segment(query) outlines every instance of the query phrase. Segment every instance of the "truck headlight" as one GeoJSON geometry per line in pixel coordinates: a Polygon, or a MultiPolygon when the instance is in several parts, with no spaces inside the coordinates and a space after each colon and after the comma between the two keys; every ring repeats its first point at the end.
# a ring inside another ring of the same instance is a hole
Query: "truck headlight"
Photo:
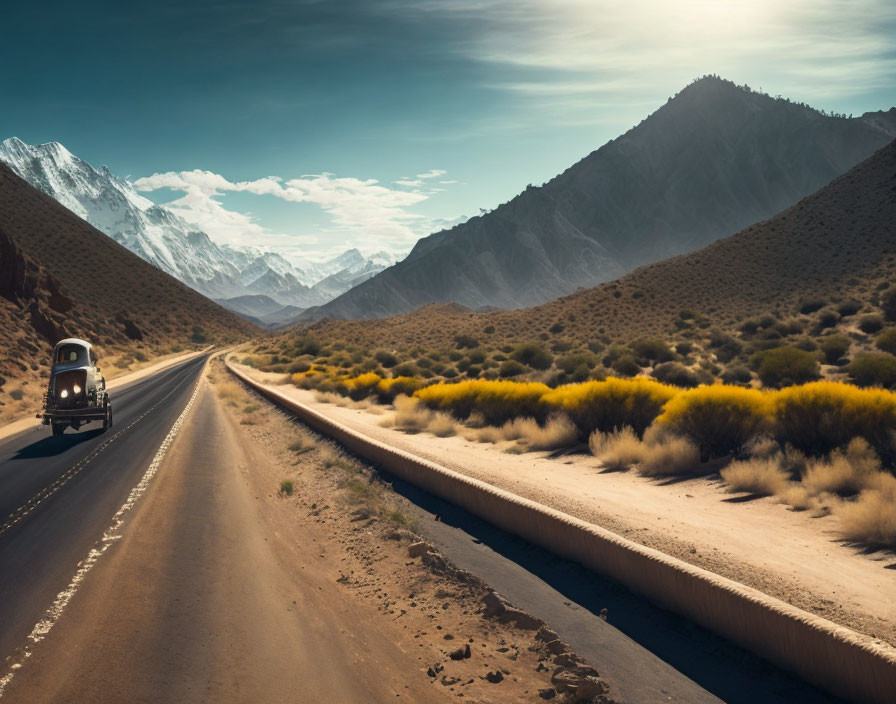
{"type": "Polygon", "coordinates": [[[64,399],[68,397],[68,391],[64,389],[63,389],[60,394],[60,396],[63,400],[64,399]]]}
{"type": "Polygon", "coordinates": [[[81,390],[80,386],[76,384],[74,385],[73,386],[73,392],[75,395],[80,394],[81,390]]]}

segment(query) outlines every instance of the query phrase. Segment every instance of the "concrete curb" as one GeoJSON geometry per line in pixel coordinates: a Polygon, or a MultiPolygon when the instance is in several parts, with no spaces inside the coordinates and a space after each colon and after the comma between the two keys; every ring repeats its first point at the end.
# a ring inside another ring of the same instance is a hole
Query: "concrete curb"
{"type": "Polygon", "coordinates": [[[859,633],[812,614],[746,586],[628,540],[602,528],[480,481],[463,475],[359,433],[254,380],[225,362],[230,372],[276,404],[293,412],[306,424],[360,456],[416,486],[458,506],[504,530],[609,577],[661,605],[692,620],[836,695],[851,701],[890,704],[896,700],[896,650],[859,633]]]}

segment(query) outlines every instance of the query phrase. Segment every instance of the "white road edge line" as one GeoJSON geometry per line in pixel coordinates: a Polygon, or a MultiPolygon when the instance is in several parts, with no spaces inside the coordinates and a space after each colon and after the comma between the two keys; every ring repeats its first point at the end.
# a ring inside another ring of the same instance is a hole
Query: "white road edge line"
{"type": "Polygon", "coordinates": [[[34,627],[27,639],[29,643],[25,646],[16,662],[9,666],[9,670],[0,680],[0,699],[16,673],[32,655],[33,648],[45,638],[57,622],[87,575],[110,546],[121,537],[121,530],[127,514],[146,491],[157,471],[165,455],[181,429],[199,393],[203,377],[200,373],[189,401],[169,431],[141,479],[131,491],[127,499],[114,515],[111,524],[96,545],[80,563],[68,586],[58,594],[54,602],[47,610],[44,616],[34,627]]]}

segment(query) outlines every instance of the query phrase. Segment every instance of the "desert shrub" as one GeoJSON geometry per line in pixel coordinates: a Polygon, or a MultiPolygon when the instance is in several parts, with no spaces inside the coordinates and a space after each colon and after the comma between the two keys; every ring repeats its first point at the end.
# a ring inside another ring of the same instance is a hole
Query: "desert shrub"
{"type": "Polygon", "coordinates": [[[629,380],[610,377],[603,381],[594,381],[558,387],[544,395],[541,402],[553,412],[566,412],[586,438],[595,430],[607,432],[628,426],[640,435],[660,413],[666,402],[678,393],[677,389],[646,378],[638,378],[629,380]]]}
{"type": "Polygon", "coordinates": [[[705,386],[680,393],[668,401],[658,423],[686,436],[696,443],[704,454],[717,457],[741,453],[748,443],[768,429],[771,416],[767,394],[754,389],[726,386],[705,386]]]}
{"type": "Polygon", "coordinates": [[[866,387],[875,386],[885,388],[896,388],[896,357],[886,353],[870,353],[857,356],[846,368],[851,380],[859,386],[866,387]]]}
{"type": "Polygon", "coordinates": [[[485,352],[481,349],[477,348],[470,351],[468,355],[468,358],[471,364],[482,364],[486,360],[487,356],[485,352]]]}
{"type": "Polygon", "coordinates": [[[727,363],[739,355],[743,348],[743,344],[733,337],[720,331],[716,330],[710,334],[709,345],[714,351],[718,360],[723,363],[727,363]]]}
{"type": "Polygon", "coordinates": [[[730,385],[749,386],[752,381],[752,375],[748,369],[741,367],[734,367],[725,370],[720,377],[723,383],[730,385]]]}
{"type": "Polygon", "coordinates": [[[392,403],[396,397],[400,395],[412,396],[416,390],[420,388],[421,382],[417,379],[413,377],[394,377],[390,379],[383,379],[377,384],[376,391],[377,400],[381,403],[392,403]]]}
{"type": "Polygon", "coordinates": [[[299,339],[296,343],[296,354],[299,356],[307,354],[314,356],[318,356],[321,352],[322,346],[319,340],[310,336],[306,336],[299,339]]]}
{"type": "Polygon", "coordinates": [[[613,361],[611,366],[613,370],[621,375],[628,377],[635,376],[641,372],[641,368],[632,354],[623,354],[614,361],[613,361]]]}
{"type": "Polygon", "coordinates": [[[587,369],[591,369],[595,367],[599,360],[593,353],[587,352],[580,352],[567,355],[558,359],[556,363],[558,368],[567,374],[571,374],[584,365],[587,369]]]}
{"type": "Polygon", "coordinates": [[[305,361],[297,361],[291,365],[288,369],[290,374],[299,374],[307,372],[311,369],[311,364],[305,361]]]}
{"type": "Polygon", "coordinates": [[[784,493],[791,483],[788,472],[782,468],[778,456],[767,458],[752,458],[747,460],[733,462],[720,471],[722,478],[728,485],[728,492],[747,492],[766,496],[784,493]]]}
{"type": "Polygon", "coordinates": [[[405,396],[400,396],[395,399],[396,412],[391,422],[397,428],[409,433],[418,433],[424,431],[428,431],[439,437],[447,437],[456,434],[457,426],[456,421],[446,413],[430,410],[418,399],[405,396]]]}
{"type": "Polygon", "coordinates": [[[789,319],[789,320],[776,323],[774,327],[783,335],[787,336],[800,334],[804,329],[803,323],[798,319],[789,319]]]}
{"type": "Polygon", "coordinates": [[[450,437],[455,435],[457,430],[457,422],[447,414],[440,413],[436,413],[427,425],[426,430],[434,435],[438,437],[450,437]]]}
{"type": "Polygon", "coordinates": [[[880,459],[864,438],[859,437],[851,440],[845,449],[839,449],[831,453],[829,457],[812,461],[807,464],[802,480],[804,487],[812,494],[819,494],[827,492],[848,495],[856,494],[866,487],[873,476],[881,471],[880,459]]]}
{"type": "Polygon", "coordinates": [[[472,349],[478,347],[479,343],[477,339],[468,335],[463,334],[455,336],[455,342],[458,349],[462,349],[467,348],[472,349]]]}
{"type": "Polygon", "coordinates": [[[677,362],[667,362],[657,366],[653,371],[652,376],[663,383],[685,388],[691,388],[699,385],[700,381],[696,373],[677,362]]]}
{"type": "Polygon", "coordinates": [[[875,339],[875,345],[883,351],[891,354],[896,355],[896,327],[891,327],[880,333],[875,339]]]}
{"type": "Polygon", "coordinates": [[[294,485],[293,480],[285,479],[281,481],[278,493],[282,496],[292,496],[294,489],[294,485]]]}
{"type": "Polygon", "coordinates": [[[442,370],[441,374],[444,378],[449,379],[453,379],[459,376],[458,370],[454,367],[449,366],[442,370]]]}
{"type": "Polygon", "coordinates": [[[632,428],[623,427],[618,430],[611,432],[594,431],[589,438],[589,446],[591,451],[606,468],[614,471],[625,470],[640,462],[644,454],[645,447],[632,428]]]}
{"type": "Polygon", "coordinates": [[[499,376],[503,378],[510,378],[525,373],[526,369],[522,364],[514,360],[506,360],[499,365],[498,372],[499,376]]]}
{"type": "Polygon", "coordinates": [[[406,362],[393,367],[392,372],[393,378],[402,377],[412,377],[419,376],[420,372],[419,368],[414,363],[406,362]]]}
{"type": "Polygon", "coordinates": [[[834,364],[848,352],[851,344],[849,338],[842,335],[830,335],[822,339],[820,346],[826,360],[830,364],[834,364]]]}
{"type": "Polygon", "coordinates": [[[849,540],[874,546],[896,547],[896,479],[889,475],[888,481],[882,481],[880,487],[863,490],[854,501],[841,504],[837,511],[842,535],[849,540]]]}
{"type": "Polygon", "coordinates": [[[688,438],[671,435],[652,443],[645,442],[640,462],[637,467],[638,473],[647,476],[671,476],[697,474],[702,472],[700,461],[700,451],[688,438]]]}
{"type": "Polygon", "coordinates": [[[345,380],[342,383],[344,387],[344,393],[349,396],[352,400],[359,400],[374,394],[379,384],[383,380],[380,376],[374,373],[366,373],[354,378],[345,380]]]}
{"type": "Polygon", "coordinates": [[[853,299],[849,299],[838,304],[837,311],[841,317],[846,317],[854,315],[860,311],[862,307],[862,303],[853,299]]]}
{"type": "MultiPolygon", "coordinates": [[[[393,419],[389,422],[399,429],[410,433],[423,431],[431,421],[433,416],[432,411],[424,406],[420,401],[415,398],[400,396],[395,399],[395,405],[396,411],[393,419]]],[[[385,425],[386,421],[380,424],[385,425]]]]}
{"type": "Polygon", "coordinates": [[[653,362],[667,362],[675,359],[675,354],[669,347],[666,342],[660,339],[652,339],[640,338],[631,343],[630,347],[639,361],[645,364],[653,362]]]}
{"type": "Polygon", "coordinates": [[[748,337],[754,335],[759,329],[760,325],[759,321],[754,319],[750,319],[745,321],[740,325],[738,329],[744,337],[748,337]]]}
{"type": "Polygon", "coordinates": [[[810,314],[821,309],[826,303],[825,299],[815,298],[804,300],[799,306],[799,312],[803,314],[810,314]]]}
{"type": "Polygon", "coordinates": [[[883,321],[879,315],[869,314],[861,317],[858,325],[861,331],[870,334],[878,333],[883,327],[883,321]]]}
{"type": "Polygon", "coordinates": [[[886,319],[891,322],[896,322],[896,288],[892,288],[881,296],[881,308],[886,319]]]}
{"type": "Polygon", "coordinates": [[[374,359],[385,368],[391,368],[397,365],[398,361],[397,357],[392,352],[381,350],[374,353],[374,359]]]}
{"type": "Polygon", "coordinates": [[[835,327],[840,318],[839,314],[834,309],[825,309],[820,312],[818,316],[818,329],[822,330],[835,327]]]}
{"type": "Polygon", "coordinates": [[[553,360],[553,356],[541,345],[534,343],[524,343],[517,346],[510,355],[511,359],[538,370],[545,370],[551,367],[553,360]]]}
{"type": "Polygon", "coordinates": [[[826,381],[820,381],[804,385],[786,388],[771,394],[774,433],[782,443],[789,443],[798,450],[810,456],[824,455],[839,447],[845,446],[855,437],[863,437],[887,463],[893,460],[892,434],[896,429],[896,394],[878,389],[861,389],[850,385],[826,381]]]}
{"type": "Polygon", "coordinates": [[[793,347],[785,346],[757,353],[754,357],[754,361],[759,378],[766,386],[779,387],[805,383],[817,379],[819,375],[818,368],[818,362],[813,354],[793,347]]]}
{"type": "Polygon", "coordinates": [[[504,381],[472,380],[451,384],[435,384],[417,391],[414,396],[428,408],[448,412],[458,419],[467,419],[474,410],[480,414],[487,424],[500,426],[509,420],[520,417],[531,417],[542,420],[548,415],[545,408],[541,403],[541,399],[550,389],[545,384],[504,381]]]}
{"type": "Polygon", "coordinates": [[[499,442],[503,440],[520,440],[529,450],[553,450],[570,446],[576,443],[578,439],[578,430],[569,418],[563,415],[553,415],[543,425],[538,423],[534,418],[517,418],[504,424],[500,429],[489,426],[476,431],[477,437],[480,441],[499,442]]]}
{"type": "Polygon", "coordinates": [[[793,342],[793,346],[799,349],[806,351],[816,351],[819,347],[818,343],[814,339],[807,337],[803,337],[798,339],[793,342]]]}

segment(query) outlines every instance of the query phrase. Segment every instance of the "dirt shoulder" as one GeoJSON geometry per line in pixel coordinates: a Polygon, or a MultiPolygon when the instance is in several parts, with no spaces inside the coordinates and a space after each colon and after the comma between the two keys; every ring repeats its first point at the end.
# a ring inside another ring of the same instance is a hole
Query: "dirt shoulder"
{"type": "MultiPolygon", "coordinates": [[[[217,364],[212,364],[212,378],[233,432],[248,460],[242,476],[254,495],[261,521],[275,538],[271,543],[281,565],[294,566],[296,581],[312,578],[331,603],[341,603],[339,632],[353,640],[369,637],[357,630],[363,623],[406,655],[400,669],[404,681],[424,684],[428,691],[410,701],[440,701],[444,696],[475,702],[541,701],[540,692],[559,701],[610,701],[596,671],[582,662],[540,622],[506,604],[475,576],[459,570],[415,535],[412,506],[382,483],[375,472],[341,453],[332,444],[297,426],[268,404],[248,396],[217,364]]],[[[369,650],[371,661],[377,657],[378,648],[369,650]]]]}
{"type": "MultiPolygon", "coordinates": [[[[441,438],[428,434],[412,435],[380,425],[390,416],[383,406],[364,409],[319,402],[313,392],[279,384],[276,389],[363,433],[471,476],[602,526],[628,538],[750,586],[816,614],[886,642],[896,645],[896,604],[887,596],[896,592],[896,556],[887,551],[869,552],[844,544],[837,536],[835,516],[793,511],[771,499],[745,499],[727,494],[719,481],[705,478],[652,480],[630,472],[605,473],[592,456],[581,454],[552,458],[546,453],[508,454],[511,443],[483,444],[457,436],[441,438]]],[[[279,381],[283,376],[261,374],[245,369],[267,383],[279,381]]]]}

